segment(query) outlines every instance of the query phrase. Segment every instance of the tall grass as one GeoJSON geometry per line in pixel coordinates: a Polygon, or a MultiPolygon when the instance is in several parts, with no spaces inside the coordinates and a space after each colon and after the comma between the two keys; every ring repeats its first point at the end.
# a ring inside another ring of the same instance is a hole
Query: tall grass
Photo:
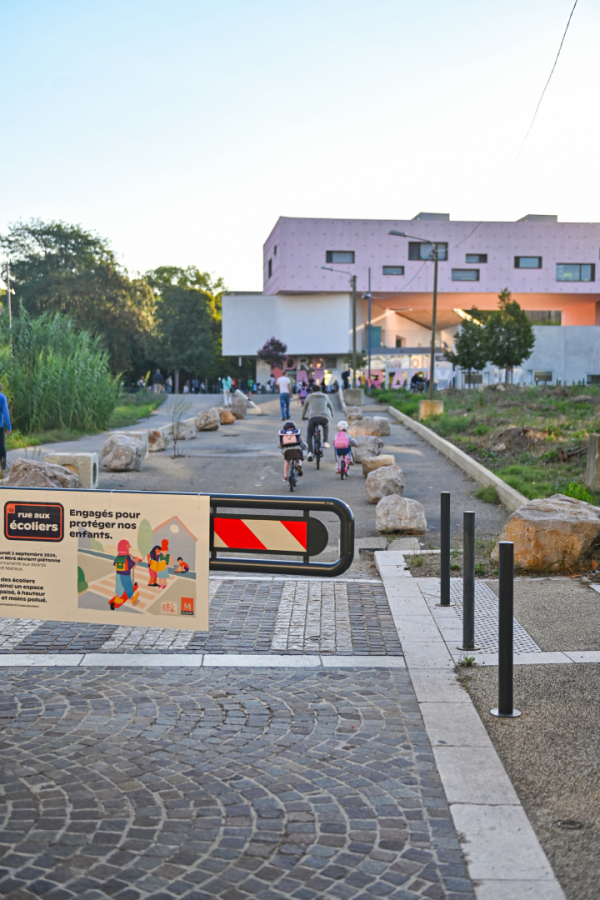
{"type": "Polygon", "coordinates": [[[78,330],[69,318],[60,314],[32,317],[22,307],[13,321],[11,349],[6,312],[0,318],[0,377],[7,395],[13,427],[25,433],[60,429],[77,430],[105,429],[121,395],[121,379],[110,372],[107,352],[101,347],[100,340],[83,331],[78,330]]]}

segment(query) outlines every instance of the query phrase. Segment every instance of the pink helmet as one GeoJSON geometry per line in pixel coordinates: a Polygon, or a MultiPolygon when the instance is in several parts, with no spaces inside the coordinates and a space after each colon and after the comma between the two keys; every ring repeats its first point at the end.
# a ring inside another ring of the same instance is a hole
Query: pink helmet
{"type": "Polygon", "coordinates": [[[124,539],[118,542],[118,555],[127,555],[131,546],[129,540],[124,539]]]}

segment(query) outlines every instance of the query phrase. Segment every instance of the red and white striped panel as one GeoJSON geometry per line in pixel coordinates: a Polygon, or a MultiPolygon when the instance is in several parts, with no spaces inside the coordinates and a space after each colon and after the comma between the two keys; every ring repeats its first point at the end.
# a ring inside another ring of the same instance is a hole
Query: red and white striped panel
{"type": "Polygon", "coordinates": [[[215,517],[213,521],[213,545],[215,549],[228,549],[302,553],[307,553],[307,521],[299,519],[293,520],[278,520],[245,518],[241,519],[215,517]]]}

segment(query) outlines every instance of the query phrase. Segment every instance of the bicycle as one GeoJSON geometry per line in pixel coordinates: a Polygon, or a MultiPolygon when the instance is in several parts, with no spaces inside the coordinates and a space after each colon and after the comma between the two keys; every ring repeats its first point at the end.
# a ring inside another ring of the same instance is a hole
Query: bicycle
{"type": "Polygon", "coordinates": [[[321,425],[317,425],[315,429],[313,441],[313,454],[317,469],[321,468],[320,467],[320,460],[323,456],[322,435],[321,425]]]}
{"type": "Polygon", "coordinates": [[[340,456],[340,475],[342,480],[348,477],[351,460],[350,454],[348,453],[340,456]]]}
{"type": "Polygon", "coordinates": [[[296,469],[297,461],[296,459],[289,460],[288,477],[288,481],[291,493],[292,492],[297,484],[297,473],[296,469]]]}

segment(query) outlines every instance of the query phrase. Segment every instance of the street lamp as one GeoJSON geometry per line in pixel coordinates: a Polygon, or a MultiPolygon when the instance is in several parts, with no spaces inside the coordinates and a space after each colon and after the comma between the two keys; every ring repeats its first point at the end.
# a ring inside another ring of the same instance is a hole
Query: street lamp
{"type": "Polygon", "coordinates": [[[325,266],[321,266],[322,269],[342,274],[346,274],[350,276],[352,291],[352,352],[353,388],[356,388],[356,366],[357,362],[356,341],[357,298],[356,289],[356,275],[345,270],[340,270],[325,266]]]}
{"type": "Polygon", "coordinates": [[[372,301],[371,286],[371,269],[369,266],[368,271],[368,289],[367,293],[362,295],[362,299],[368,299],[368,359],[367,382],[368,387],[370,388],[371,378],[371,305],[372,301]]]}
{"type": "Polygon", "coordinates": [[[439,243],[419,237],[413,236],[397,230],[390,230],[388,234],[392,235],[407,238],[423,243],[432,245],[432,257],[434,261],[433,307],[432,312],[432,329],[430,359],[430,372],[429,399],[434,400],[435,354],[436,315],[437,309],[438,260],[439,258],[439,243]]]}

